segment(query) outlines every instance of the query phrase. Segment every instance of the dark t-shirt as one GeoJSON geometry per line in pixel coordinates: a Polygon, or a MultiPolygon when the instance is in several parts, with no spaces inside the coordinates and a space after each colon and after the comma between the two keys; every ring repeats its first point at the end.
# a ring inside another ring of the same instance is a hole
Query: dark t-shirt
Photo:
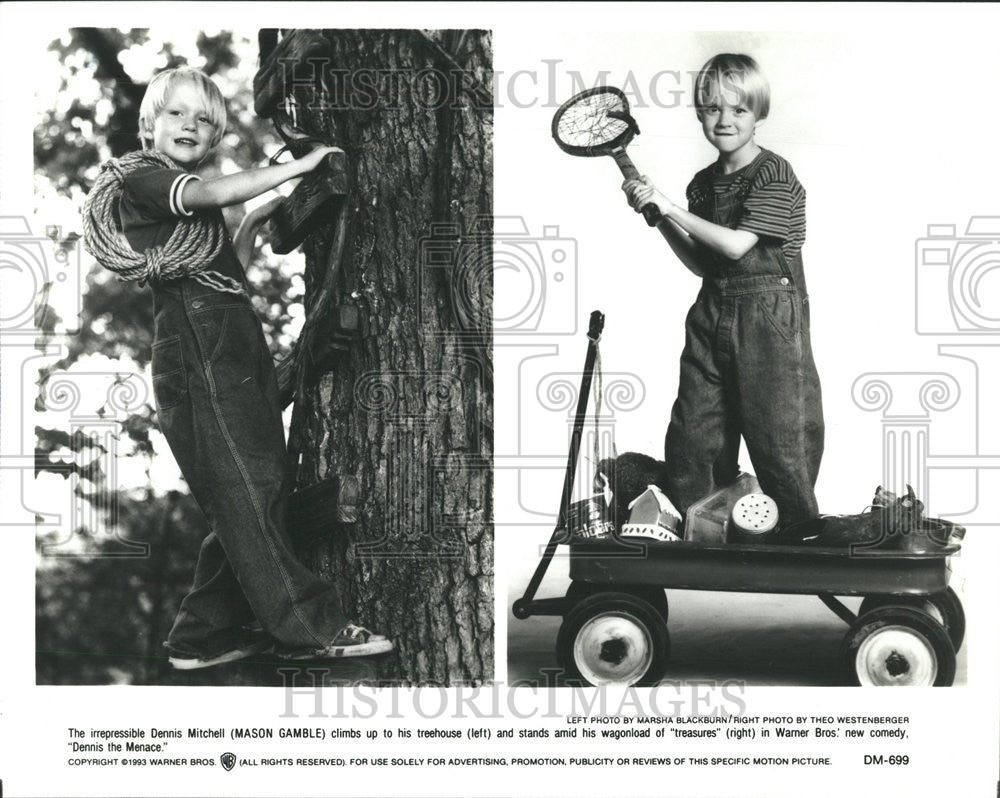
{"type": "MultiPolygon", "coordinates": [[[[163,246],[173,233],[179,219],[190,217],[195,213],[184,208],[181,198],[185,183],[201,178],[182,170],[151,166],[138,169],[124,178],[124,190],[118,207],[122,230],[134,251],[141,253],[152,246],[163,246]]],[[[207,268],[233,279],[245,286],[244,270],[238,259],[227,230],[225,242],[218,255],[207,268]]],[[[210,216],[226,230],[221,209],[197,211],[210,216]]]]}
{"type": "MultiPolygon", "coordinates": [[[[806,237],[806,192],[786,160],[766,149],[757,156],[764,160],[751,182],[737,223],[736,228],[779,240],[786,259],[791,260],[801,249],[806,237]]],[[[695,174],[687,189],[687,196],[690,212],[711,221],[712,197],[716,195],[739,189],[751,164],[728,175],[720,172],[716,163],[695,174]]]]}

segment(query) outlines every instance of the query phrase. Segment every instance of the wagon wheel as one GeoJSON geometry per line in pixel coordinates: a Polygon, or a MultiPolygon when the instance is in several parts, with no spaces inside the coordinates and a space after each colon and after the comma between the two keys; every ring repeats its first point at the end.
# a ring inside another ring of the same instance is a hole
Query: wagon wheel
{"type": "MultiPolygon", "coordinates": [[[[669,615],[669,605],[665,591],[660,587],[645,585],[614,585],[615,591],[638,597],[648,602],[662,617],[665,623],[668,619],[669,615]]],[[[579,600],[595,594],[602,591],[606,586],[575,580],[570,583],[565,596],[570,599],[579,600]]]]}
{"type": "Polygon", "coordinates": [[[923,610],[941,623],[948,635],[956,652],[960,650],[964,639],[966,624],[964,609],[960,600],[952,588],[948,587],[942,592],[920,596],[871,595],[866,597],[861,604],[858,615],[862,615],[881,606],[894,605],[913,607],[923,610]]]}
{"type": "Polygon", "coordinates": [[[954,648],[949,637],[940,623],[923,611],[909,606],[886,605],[859,616],[847,632],[841,650],[849,682],[856,685],[871,686],[949,686],[953,683],[956,665],[954,648]]]}
{"type": "Polygon", "coordinates": [[[669,636],[665,620],[651,604],[640,597],[620,592],[594,593],[582,599],[565,617],[557,638],[557,657],[568,678],[582,680],[589,685],[616,684],[647,686],[658,684],[665,672],[670,649],[669,636]]]}

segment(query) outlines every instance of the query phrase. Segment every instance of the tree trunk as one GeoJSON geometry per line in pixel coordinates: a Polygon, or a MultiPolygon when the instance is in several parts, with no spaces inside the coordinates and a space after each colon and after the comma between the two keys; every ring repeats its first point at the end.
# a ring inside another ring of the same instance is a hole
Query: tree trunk
{"type": "Polygon", "coordinates": [[[303,543],[305,558],[342,588],[345,610],[359,622],[391,637],[397,648],[379,666],[379,679],[396,683],[478,683],[493,677],[492,385],[492,122],[490,34],[482,31],[379,31],[324,31],[334,50],[323,103],[307,109],[302,127],[347,150],[351,191],[343,207],[344,246],[337,262],[335,219],[305,242],[308,308],[331,266],[337,269],[332,304],[356,307],[367,329],[333,356],[308,366],[306,389],[298,398],[291,445],[301,451],[297,490],[336,476],[355,475],[361,483],[357,522],[330,526],[303,543]]]}

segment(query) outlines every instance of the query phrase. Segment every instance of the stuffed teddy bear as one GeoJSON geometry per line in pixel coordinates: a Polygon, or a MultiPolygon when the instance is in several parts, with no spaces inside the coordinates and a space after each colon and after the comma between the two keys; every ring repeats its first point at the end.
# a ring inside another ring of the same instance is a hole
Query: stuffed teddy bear
{"type": "Polygon", "coordinates": [[[655,485],[666,494],[666,464],[644,454],[633,452],[626,452],[615,458],[603,458],[598,464],[594,479],[594,491],[600,493],[608,487],[612,494],[611,509],[616,528],[620,529],[629,519],[629,504],[644,492],[651,485],[655,485]]]}

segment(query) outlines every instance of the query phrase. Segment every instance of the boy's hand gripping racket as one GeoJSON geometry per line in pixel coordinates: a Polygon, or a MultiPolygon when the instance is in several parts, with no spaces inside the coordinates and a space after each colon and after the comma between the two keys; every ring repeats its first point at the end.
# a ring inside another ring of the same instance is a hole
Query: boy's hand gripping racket
{"type": "MultiPolygon", "coordinates": [[[[640,179],[640,174],[624,149],[639,132],[636,121],[630,114],[627,99],[620,89],[608,86],[588,89],[574,96],[557,110],[552,123],[552,135],[559,147],[564,151],[572,155],[589,157],[607,155],[612,156],[626,179],[640,179]]],[[[655,203],[648,203],[641,210],[649,226],[654,226],[661,220],[661,214],[655,203]]]]}

